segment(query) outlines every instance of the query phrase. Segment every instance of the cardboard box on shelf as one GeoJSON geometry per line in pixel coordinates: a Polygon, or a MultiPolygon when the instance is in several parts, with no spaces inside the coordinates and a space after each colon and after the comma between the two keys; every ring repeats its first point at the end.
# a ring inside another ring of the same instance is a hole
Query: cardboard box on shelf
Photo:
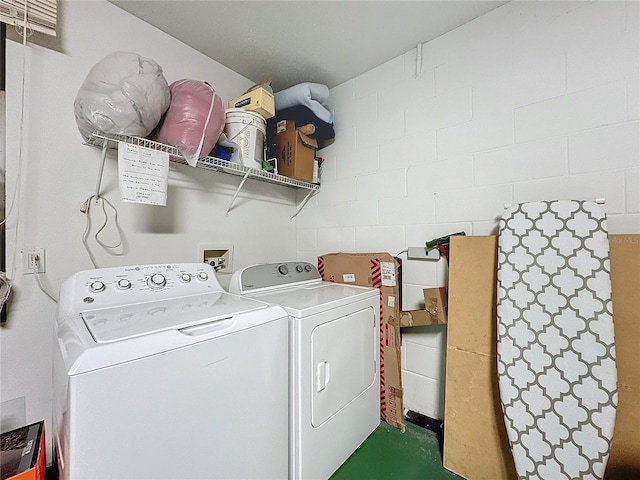
{"type": "Polygon", "coordinates": [[[278,172],[281,175],[300,180],[310,182],[313,180],[315,154],[318,144],[316,140],[298,131],[293,120],[282,120],[277,123],[276,130],[276,134],[274,139],[277,162],[278,172]]]}
{"type": "MultiPolygon", "coordinates": [[[[497,237],[493,236],[452,237],[449,277],[449,295],[444,442],[444,467],[470,480],[509,480],[517,477],[502,415],[497,379],[496,302],[497,237]]],[[[620,480],[640,477],[640,371],[636,368],[640,363],[640,324],[637,313],[640,307],[640,235],[609,235],[614,325],[618,374],[618,405],[612,446],[604,480],[620,480]]]]}
{"type": "Polygon", "coordinates": [[[423,289],[424,300],[425,304],[425,309],[421,310],[400,311],[400,327],[407,327],[447,324],[447,287],[439,287],[437,288],[429,288],[423,289]]]}
{"type": "Polygon", "coordinates": [[[46,470],[45,432],[44,420],[36,423],[7,432],[0,435],[0,479],[5,480],[45,480],[46,470]]]}
{"type": "Polygon", "coordinates": [[[388,253],[333,253],[318,257],[318,268],[323,280],[378,288],[380,292],[381,311],[380,334],[380,349],[381,417],[388,423],[404,431],[405,427],[402,392],[400,354],[400,294],[400,263],[388,253]]]}
{"type": "Polygon", "coordinates": [[[242,95],[232,100],[228,104],[228,108],[241,108],[258,113],[266,119],[273,117],[275,114],[275,105],[273,93],[268,91],[264,86],[255,86],[254,87],[242,95]]]}

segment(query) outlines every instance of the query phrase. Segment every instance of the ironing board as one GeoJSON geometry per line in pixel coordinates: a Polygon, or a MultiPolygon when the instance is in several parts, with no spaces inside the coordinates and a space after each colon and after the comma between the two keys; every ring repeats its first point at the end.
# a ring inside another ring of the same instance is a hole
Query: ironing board
{"type": "Polygon", "coordinates": [[[497,325],[497,360],[499,390],[506,428],[519,479],[561,480],[566,479],[602,479],[609,454],[617,404],[616,369],[611,297],[609,251],[605,213],[596,202],[567,200],[524,203],[508,207],[501,218],[498,246],[497,325]]]}

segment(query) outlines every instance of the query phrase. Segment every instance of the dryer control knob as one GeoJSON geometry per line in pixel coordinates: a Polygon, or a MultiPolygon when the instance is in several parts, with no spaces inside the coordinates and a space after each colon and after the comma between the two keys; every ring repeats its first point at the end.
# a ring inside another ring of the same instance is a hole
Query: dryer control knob
{"type": "Polygon", "coordinates": [[[197,278],[202,281],[207,281],[209,277],[207,273],[205,272],[200,272],[197,274],[197,278]]]}
{"type": "Polygon", "coordinates": [[[304,268],[306,272],[311,272],[312,270],[312,269],[311,265],[307,264],[304,268]]]}
{"type": "Polygon", "coordinates": [[[119,289],[123,290],[130,289],[132,286],[131,282],[127,279],[119,279],[116,285],[119,289]]]}
{"type": "Polygon", "coordinates": [[[166,279],[163,274],[157,273],[148,278],[148,285],[152,288],[161,288],[165,286],[166,284],[166,279]]]}
{"type": "Polygon", "coordinates": [[[296,271],[300,273],[303,272],[304,269],[302,265],[297,265],[296,267],[296,271]]]}
{"type": "Polygon", "coordinates": [[[88,286],[91,291],[96,293],[104,291],[106,287],[103,281],[94,281],[88,286]]]}
{"type": "Polygon", "coordinates": [[[184,273],[179,276],[180,280],[184,283],[189,283],[191,280],[191,275],[188,274],[188,273],[184,273]]]}
{"type": "Polygon", "coordinates": [[[278,268],[278,272],[282,275],[287,275],[289,272],[288,267],[285,265],[280,265],[278,268]]]}

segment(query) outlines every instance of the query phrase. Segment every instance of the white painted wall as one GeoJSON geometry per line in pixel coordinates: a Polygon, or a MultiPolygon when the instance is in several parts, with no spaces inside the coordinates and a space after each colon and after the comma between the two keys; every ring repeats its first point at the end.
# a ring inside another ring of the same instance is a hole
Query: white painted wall
{"type": "MultiPolygon", "coordinates": [[[[497,219],[505,203],[561,198],[605,198],[610,233],[640,233],[640,93],[640,3],[632,2],[512,2],[422,46],[422,70],[416,78],[416,49],[331,90],[330,101],[335,117],[336,142],[319,153],[325,160],[321,190],[297,220],[298,259],[312,261],[319,255],[334,251],[387,251],[394,254],[439,236],[463,230],[470,235],[496,234],[497,219]]],[[[423,327],[404,331],[402,352],[405,407],[436,418],[442,418],[445,334],[443,327],[423,327]]],[[[404,262],[404,307],[418,307],[422,287],[446,285],[447,269],[442,259],[439,263],[404,262]]]]}
{"type": "MultiPolygon", "coordinates": [[[[52,341],[55,304],[38,289],[33,275],[23,275],[20,250],[31,247],[46,247],[46,274],[43,279],[45,286],[56,292],[63,280],[76,271],[93,268],[81,242],[86,220],[79,210],[84,200],[95,191],[100,150],[83,145],[74,120],[73,103],[78,89],[92,66],[109,53],[120,50],[133,51],[157,61],[162,67],[169,83],[182,78],[207,80],[222,96],[224,103],[243,92],[251,85],[250,81],[104,1],[62,1],[61,31],[63,47],[61,53],[29,44],[26,49],[11,40],[7,45],[7,197],[10,204],[19,181],[22,187],[7,224],[7,269],[13,282],[13,293],[8,309],[8,322],[0,328],[0,358],[2,431],[21,421],[33,422],[45,419],[50,430],[52,384],[51,375],[52,341]],[[19,167],[20,105],[23,53],[25,62],[25,97],[23,159],[19,167]]],[[[100,266],[195,261],[199,243],[234,244],[234,268],[265,261],[289,260],[295,257],[295,223],[289,220],[296,204],[295,191],[282,187],[248,181],[235,208],[225,217],[225,211],[239,182],[239,178],[179,165],[171,167],[168,207],[153,207],[121,203],[117,189],[115,150],[108,157],[102,191],[117,208],[129,251],[122,257],[108,256],[92,240],[91,245],[100,266]]],[[[49,429],[46,442],[50,454],[52,436],[49,429]]],[[[220,280],[227,286],[227,277],[220,280]]]]}

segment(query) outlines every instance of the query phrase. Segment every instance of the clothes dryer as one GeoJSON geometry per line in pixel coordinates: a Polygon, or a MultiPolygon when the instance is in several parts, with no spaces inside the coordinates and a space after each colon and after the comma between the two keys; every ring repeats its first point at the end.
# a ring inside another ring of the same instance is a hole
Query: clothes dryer
{"type": "Polygon", "coordinates": [[[98,269],[80,272],[63,282],[55,331],[54,364],[54,431],[60,479],[98,480],[217,479],[282,479],[288,476],[288,357],[285,345],[288,340],[288,320],[285,310],[256,300],[227,293],[221,287],[212,268],[205,264],[165,264],[98,269]]]}
{"type": "Polygon", "coordinates": [[[380,297],[377,289],[327,282],[323,281],[314,265],[303,262],[286,262],[250,266],[234,273],[230,283],[230,291],[282,307],[289,314],[290,402],[290,444],[289,448],[290,478],[298,480],[327,480],[380,423],[379,386],[379,343],[380,297]]]}

